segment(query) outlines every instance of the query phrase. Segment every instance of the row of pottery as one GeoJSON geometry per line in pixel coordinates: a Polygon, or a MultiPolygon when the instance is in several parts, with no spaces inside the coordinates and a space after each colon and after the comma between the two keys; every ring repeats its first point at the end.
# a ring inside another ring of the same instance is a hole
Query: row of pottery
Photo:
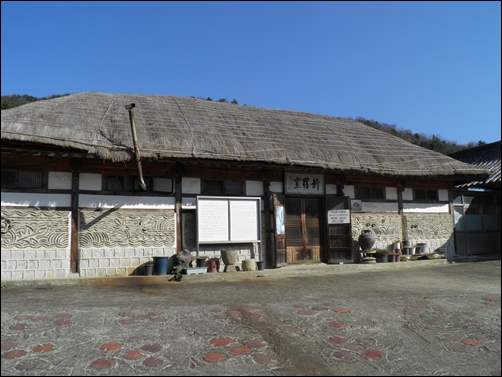
{"type": "MultiPolygon", "coordinates": [[[[157,275],[167,275],[168,271],[168,263],[169,257],[153,257],[154,261],[144,264],[144,273],[146,276],[157,275]]],[[[221,251],[221,258],[225,266],[224,272],[236,272],[237,270],[236,265],[238,257],[238,250],[231,250],[225,249],[221,251]]],[[[212,258],[208,260],[205,258],[196,258],[197,267],[207,267],[207,272],[210,273],[219,271],[219,258],[212,258]]],[[[264,261],[256,261],[253,259],[247,259],[242,261],[242,270],[247,271],[264,270],[264,261]]]]}

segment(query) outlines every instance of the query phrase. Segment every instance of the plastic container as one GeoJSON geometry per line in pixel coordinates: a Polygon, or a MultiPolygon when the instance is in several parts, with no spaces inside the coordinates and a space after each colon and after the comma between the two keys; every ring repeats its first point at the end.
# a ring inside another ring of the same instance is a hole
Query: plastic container
{"type": "Polygon", "coordinates": [[[144,273],[146,276],[150,276],[153,275],[154,263],[146,263],[144,266],[144,273]]]}
{"type": "Polygon", "coordinates": [[[206,262],[206,258],[203,258],[199,257],[196,259],[196,263],[197,267],[205,267],[206,262]]]}
{"type": "Polygon", "coordinates": [[[265,262],[263,261],[258,261],[256,262],[257,268],[257,270],[264,270],[265,264],[265,262]]]}
{"type": "Polygon", "coordinates": [[[415,248],[415,254],[422,254],[426,252],[427,246],[426,248],[426,243],[417,243],[417,244],[415,248]]]}
{"type": "Polygon", "coordinates": [[[167,275],[168,265],[168,261],[169,257],[153,257],[154,261],[154,267],[155,275],[167,275]]]}

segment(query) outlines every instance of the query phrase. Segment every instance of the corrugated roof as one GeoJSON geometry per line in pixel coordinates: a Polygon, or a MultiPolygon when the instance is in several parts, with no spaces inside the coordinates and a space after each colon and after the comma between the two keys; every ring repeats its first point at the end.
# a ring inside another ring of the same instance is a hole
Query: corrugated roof
{"type": "Polygon", "coordinates": [[[488,172],[441,154],[416,146],[397,137],[352,120],[299,112],[251,107],[184,97],[95,93],[78,93],[72,95],[32,103],[1,111],[2,140],[34,142],[40,144],[79,149],[103,159],[114,161],[125,161],[133,159],[131,129],[126,104],[135,103],[134,116],[142,159],[202,159],[268,163],[332,169],[348,173],[369,174],[404,177],[443,177],[449,179],[470,179],[487,176],[488,172]]]}
{"type": "Polygon", "coordinates": [[[471,164],[483,169],[490,171],[490,175],[487,179],[479,181],[474,181],[455,186],[459,188],[489,188],[487,189],[501,188],[501,141],[500,141],[471,148],[450,154],[449,156],[466,163],[471,164]]]}

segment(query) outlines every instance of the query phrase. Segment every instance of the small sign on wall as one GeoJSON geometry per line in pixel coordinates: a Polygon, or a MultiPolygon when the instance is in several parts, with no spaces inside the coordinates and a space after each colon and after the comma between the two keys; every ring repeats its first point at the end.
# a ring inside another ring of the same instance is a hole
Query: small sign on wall
{"type": "Polygon", "coordinates": [[[351,200],[351,210],[354,211],[362,211],[362,200],[351,200]]]}
{"type": "Polygon", "coordinates": [[[311,174],[300,172],[285,172],[285,194],[293,194],[324,195],[325,189],[325,185],[324,174],[311,174]]]}
{"type": "Polygon", "coordinates": [[[349,224],[350,222],[350,210],[329,210],[328,213],[328,224],[349,224]]]}

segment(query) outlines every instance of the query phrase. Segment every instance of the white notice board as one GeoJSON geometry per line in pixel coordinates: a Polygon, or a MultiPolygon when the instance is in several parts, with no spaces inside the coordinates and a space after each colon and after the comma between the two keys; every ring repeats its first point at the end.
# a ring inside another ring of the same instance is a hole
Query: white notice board
{"type": "Polygon", "coordinates": [[[230,200],[230,230],[231,228],[230,237],[231,241],[254,241],[258,240],[258,216],[256,202],[247,200],[230,200]]]}
{"type": "Polygon", "coordinates": [[[350,222],[350,210],[328,210],[328,224],[349,224],[350,222]]]}
{"type": "Polygon", "coordinates": [[[199,196],[197,199],[197,207],[198,243],[221,243],[260,242],[261,216],[261,199],[253,197],[203,197],[199,196]]]}
{"type": "Polygon", "coordinates": [[[224,240],[228,240],[229,234],[229,228],[228,217],[229,213],[228,208],[228,200],[200,200],[197,205],[198,215],[198,234],[199,242],[217,241],[224,240]]]}

